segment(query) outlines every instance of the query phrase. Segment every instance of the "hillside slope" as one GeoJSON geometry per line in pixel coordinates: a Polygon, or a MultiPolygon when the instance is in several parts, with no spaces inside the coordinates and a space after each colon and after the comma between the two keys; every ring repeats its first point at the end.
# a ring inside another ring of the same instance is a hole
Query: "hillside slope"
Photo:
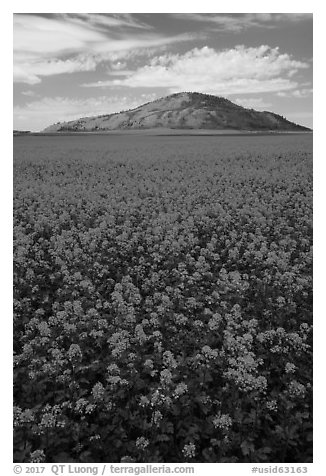
{"type": "Polygon", "coordinates": [[[199,129],[222,130],[230,129],[254,131],[309,131],[310,129],[293,123],[278,115],[271,112],[248,109],[233,103],[227,99],[220,97],[205,94],[184,92],[175,94],[150,102],[128,111],[92,117],[87,117],[67,122],[56,123],[46,128],[43,132],[82,132],[140,129],[166,128],[171,129],[199,129]]]}

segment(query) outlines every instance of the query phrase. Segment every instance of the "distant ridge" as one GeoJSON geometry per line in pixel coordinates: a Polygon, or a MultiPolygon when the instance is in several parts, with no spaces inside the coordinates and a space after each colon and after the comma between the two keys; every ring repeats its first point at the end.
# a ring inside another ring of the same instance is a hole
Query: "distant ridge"
{"type": "Polygon", "coordinates": [[[142,105],[128,111],[92,117],[86,117],[75,120],[53,124],[42,131],[47,133],[56,132],[95,132],[119,130],[164,128],[171,129],[198,129],[221,130],[258,131],[271,131],[288,132],[311,131],[311,129],[294,123],[279,115],[272,112],[248,109],[234,103],[222,97],[194,92],[183,92],[170,95],[142,105]]]}
{"type": "Polygon", "coordinates": [[[30,134],[31,132],[31,131],[15,130],[13,130],[13,134],[14,136],[17,135],[23,135],[30,134]]]}

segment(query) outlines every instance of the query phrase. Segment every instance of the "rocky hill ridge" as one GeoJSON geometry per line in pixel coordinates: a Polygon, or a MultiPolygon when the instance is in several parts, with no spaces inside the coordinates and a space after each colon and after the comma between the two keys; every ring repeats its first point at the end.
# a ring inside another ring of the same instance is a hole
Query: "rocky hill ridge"
{"type": "Polygon", "coordinates": [[[92,117],[86,117],[66,122],[59,122],[48,127],[42,132],[93,132],[119,130],[164,128],[171,129],[200,129],[217,130],[264,131],[309,131],[309,129],[289,121],[282,116],[268,111],[257,111],[245,108],[222,97],[198,93],[184,92],[170,95],[142,105],[136,108],[127,111],[92,117]]]}

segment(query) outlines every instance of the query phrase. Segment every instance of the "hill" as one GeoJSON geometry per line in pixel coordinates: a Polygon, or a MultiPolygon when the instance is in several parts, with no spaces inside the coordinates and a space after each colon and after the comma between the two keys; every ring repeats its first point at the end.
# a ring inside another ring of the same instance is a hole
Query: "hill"
{"type": "Polygon", "coordinates": [[[170,95],[148,103],[127,111],[92,117],[86,117],[66,122],[59,122],[48,127],[42,132],[87,132],[121,130],[165,128],[170,129],[198,129],[221,130],[260,131],[309,131],[310,129],[296,124],[275,113],[266,111],[257,111],[253,109],[248,109],[234,103],[227,99],[216,96],[198,93],[183,92],[170,95]]]}

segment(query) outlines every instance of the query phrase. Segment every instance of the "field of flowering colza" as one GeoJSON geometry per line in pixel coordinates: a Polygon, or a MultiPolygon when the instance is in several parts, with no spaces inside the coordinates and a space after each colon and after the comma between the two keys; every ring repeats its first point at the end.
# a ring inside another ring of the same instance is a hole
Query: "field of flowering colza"
{"type": "Polygon", "coordinates": [[[14,462],[312,462],[312,136],[306,135],[239,137],[166,137],[121,135],[60,136],[56,137],[15,137],[14,143],[14,462]]]}

